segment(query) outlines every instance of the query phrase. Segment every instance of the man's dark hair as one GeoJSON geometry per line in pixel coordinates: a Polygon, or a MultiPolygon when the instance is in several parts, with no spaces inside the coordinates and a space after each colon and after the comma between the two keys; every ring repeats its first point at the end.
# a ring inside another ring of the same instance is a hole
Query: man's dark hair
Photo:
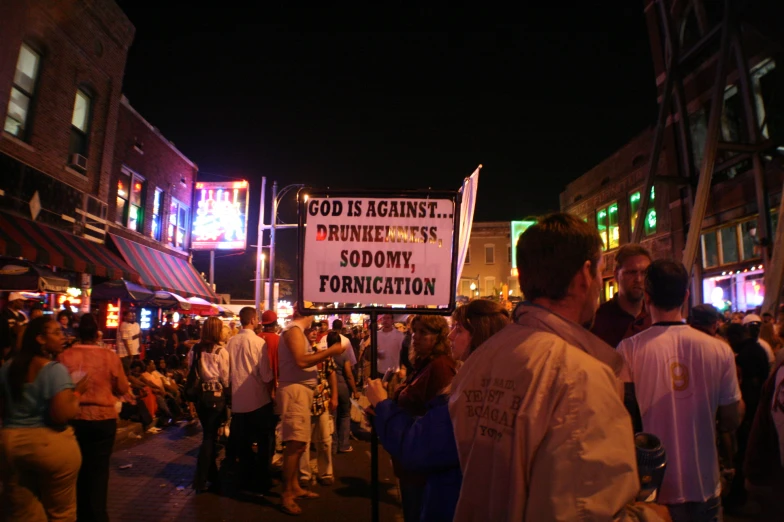
{"type": "Polygon", "coordinates": [[[602,240],[596,229],[587,223],[571,215],[563,213],[555,213],[544,218],[538,223],[530,227],[520,236],[516,248],[520,287],[526,299],[533,300],[542,297],[557,301],[566,297],[571,281],[587,261],[591,261],[593,274],[596,274],[602,250],[602,240]]]}
{"type": "Polygon", "coordinates": [[[633,257],[640,256],[644,256],[651,260],[652,260],[651,256],[648,250],[640,244],[632,243],[628,243],[620,247],[616,253],[615,258],[615,272],[622,268],[626,260],[633,257]]]}
{"type": "Polygon", "coordinates": [[[645,291],[650,297],[652,304],[658,308],[667,311],[673,310],[682,306],[687,293],[689,281],[689,275],[682,263],[670,260],[664,260],[660,259],[652,262],[648,269],[645,284],[645,291]]]}
{"type": "Polygon", "coordinates": [[[332,329],[336,331],[342,330],[343,326],[343,322],[339,319],[335,319],[332,323],[332,329]]]}
{"type": "Polygon", "coordinates": [[[70,315],[67,311],[63,310],[57,314],[57,317],[58,323],[62,317],[70,317],[70,315]]]}
{"type": "Polygon", "coordinates": [[[240,319],[240,322],[243,327],[247,326],[251,324],[253,320],[257,315],[256,309],[252,307],[243,307],[240,311],[239,315],[240,319]]]}
{"type": "Polygon", "coordinates": [[[335,344],[339,344],[342,342],[339,333],[335,331],[332,331],[327,334],[327,347],[330,347],[335,344]]]}
{"type": "Polygon", "coordinates": [[[96,341],[99,328],[96,318],[91,314],[84,314],[80,319],[78,330],[79,336],[82,342],[91,342],[96,341]]]}

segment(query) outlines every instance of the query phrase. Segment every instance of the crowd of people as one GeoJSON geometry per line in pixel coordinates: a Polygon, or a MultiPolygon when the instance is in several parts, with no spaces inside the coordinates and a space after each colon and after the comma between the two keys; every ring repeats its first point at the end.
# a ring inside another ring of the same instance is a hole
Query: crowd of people
{"type": "Polygon", "coordinates": [[[767,521],[783,517],[778,494],[784,486],[784,330],[769,313],[724,313],[705,303],[687,310],[690,276],[682,263],[653,257],[642,245],[624,245],[615,254],[616,295],[599,306],[603,283],[603,244],[596,230],[572,216],[554,213],[527,229],[516,246],[521,289],[527,298],[511,313],[495,301],[477,299],[457,308],[448,320],[440,315],[413,314],[399,327],[390,314],[379,317],[376,367],[380,379],[370,379],[369,329],[317,322],[300,309],[282,329],[274,312],[245,307],[239,313],[239,329],[214,317],[197,326],[186,319],[176,328],[166,324],[154,333],[153,356],[139,362],[139,330],[131,311],[123,318],[116,353],[102,348],[95,316],[85,314],[70,338],[64,323],[45,317],[24,321],[13,298],[2,323],[25,322],[12,359],[0,369],[0,403],[3,422],[0,463],[4,508],[13,520],[106,520],[108,469],[121,396],[120,416],[138,418],[153,433],[176,420],[199,420],[203,434],[193,481],[194,490],[222,492],[222,466],[235,464],[242,491],[262,496],[275,485],[273,461],[282,467],[280,510],[293,516],[303,513],[299,500],[319,497],[312,485],[332,486],[334,479],[333,455],[351,452],[351,410],[363,393],[371,406],[365,412],[392,459],[406,521],[591,520],[720,521],[723,512],[756,513],[767,521]],[[643,494],[636,455],[635,433],[653,434],[666,451],[666,470],[653,495],[643,494]],[[224,435],[225,457],[218,466],[220,435],[224,435]]]}

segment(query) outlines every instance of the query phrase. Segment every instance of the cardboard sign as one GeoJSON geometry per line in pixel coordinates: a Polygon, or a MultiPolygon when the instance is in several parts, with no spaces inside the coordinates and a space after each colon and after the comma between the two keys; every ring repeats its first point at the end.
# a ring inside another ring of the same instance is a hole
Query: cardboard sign
{"type": "Polygon", "coordinates": [[[319,302],[352,303],[375,306],[449,306],[453,273],[455,202],[450,199],[428,199],[353,197],[315,197],[305,203],[305,231],[303,255],[303,296],[306,301],[319,302]]]}

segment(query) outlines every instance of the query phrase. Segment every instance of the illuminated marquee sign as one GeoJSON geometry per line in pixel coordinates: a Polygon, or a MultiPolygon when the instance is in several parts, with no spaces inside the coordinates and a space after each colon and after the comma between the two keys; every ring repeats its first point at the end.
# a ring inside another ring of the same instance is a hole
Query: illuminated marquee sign
{"type": "Polygon", "coordinates": [[[529,226],[536,224],[536,221],[530,220],[525,220],[521,221],[511,221],[511,241],[512,261],[511,276],[518,277],[517,258],[516,260],[517,252],[517,243],[520,237],[529,226]]]}
{"type": "Polygon", "coordinates": [[[145,330],[149,330],[151,327],[151,322],[152,314],[151,310],[147,309],[140,309],[140,329],[145,330]]]}
{"type": "Polygon", "coordinates": [[[106,328],[118,328],[120,319],[120,306],[114,305],[109,303],[107,307],[106,328]]]}
{"type": "Polygon", "coordinates": [[[196,187],[196,207],[192,230],[192,250],[245,250],[247,243],[247,237],[248,181],[237,181],[235,182],[197,182],[196,187]]]}

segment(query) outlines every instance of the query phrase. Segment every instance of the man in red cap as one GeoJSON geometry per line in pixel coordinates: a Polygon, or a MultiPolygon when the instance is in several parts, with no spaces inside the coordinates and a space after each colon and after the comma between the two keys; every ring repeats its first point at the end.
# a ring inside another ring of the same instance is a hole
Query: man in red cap
{"type": "Polygon", "coordinates": [[[269,351],[269,357],[275,379],[275,388],[277,388],[278,380],[278,353],[279,335],[277,332],[278,328],[277,315],[273,310],[267,310],[263,312],[261,319],[263,330],[259,335],[265,340],[269,351]]]}

